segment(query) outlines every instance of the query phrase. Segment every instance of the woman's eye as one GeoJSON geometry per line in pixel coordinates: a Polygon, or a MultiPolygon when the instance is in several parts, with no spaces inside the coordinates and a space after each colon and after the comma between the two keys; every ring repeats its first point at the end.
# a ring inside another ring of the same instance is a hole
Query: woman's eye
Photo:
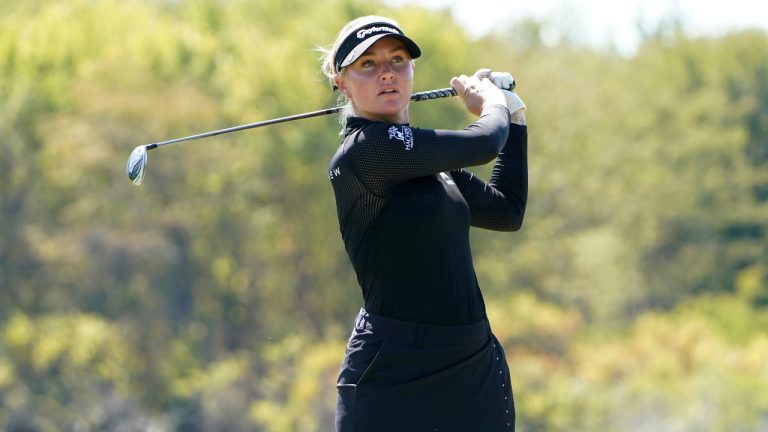
{"type": "Polygon", "coordinates": [[[394,56],[391,60],[392,63],[397,64],[401,63],[405,61],[403,57],[398,55],[399,56],[394,56]]]}
{"type": "Polygon", "coordinates": [[[370,68],[375,66],[375,62],[372,60],[364,60],[361,64],[362,67],[365,68],[370,68]]]}

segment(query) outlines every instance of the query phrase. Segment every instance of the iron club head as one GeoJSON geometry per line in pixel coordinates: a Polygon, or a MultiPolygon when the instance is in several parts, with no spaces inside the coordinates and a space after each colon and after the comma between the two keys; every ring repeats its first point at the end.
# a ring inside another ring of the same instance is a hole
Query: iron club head
{"type": "Polygon", "coordinates": [[[146,146],[142,145],[143,146],[137,146],[131,153],[128,159],[126,167],[126,172],[130,180],[137,186],[141,184],[143,180],[147,163],[147,153],[146,146]]]}

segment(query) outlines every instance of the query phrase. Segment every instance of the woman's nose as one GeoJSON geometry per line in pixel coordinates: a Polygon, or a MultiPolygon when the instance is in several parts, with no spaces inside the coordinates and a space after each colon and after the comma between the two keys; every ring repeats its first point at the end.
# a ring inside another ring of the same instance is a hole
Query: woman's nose
{"type": "Polygon", "coordinates": [[[394,71],[393,67],[389,63],[385,63],[381,72],[380,77],[381,80],[385,80],[394,78],[394,71]]]}

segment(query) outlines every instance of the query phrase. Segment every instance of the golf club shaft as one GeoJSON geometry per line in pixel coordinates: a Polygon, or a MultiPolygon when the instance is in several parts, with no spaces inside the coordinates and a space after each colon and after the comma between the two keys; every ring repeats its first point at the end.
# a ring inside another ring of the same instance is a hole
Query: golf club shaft
{"type": "MultiPolygon", "coordinates": [[[[195,140],[238,131],[248,129],[296,120],[337,113],[345,107],[341,106],[299,114],[231,127],[198,134],[166,141],[149,144],[145,146],[145,150],[151,150],[162,146],[169,145],[185,141],[195,140]]],[[[457,96],[454,88],[445,88],[421,92],[412,94],[410,100],[415,102],[433,99],[457,96]]]]}

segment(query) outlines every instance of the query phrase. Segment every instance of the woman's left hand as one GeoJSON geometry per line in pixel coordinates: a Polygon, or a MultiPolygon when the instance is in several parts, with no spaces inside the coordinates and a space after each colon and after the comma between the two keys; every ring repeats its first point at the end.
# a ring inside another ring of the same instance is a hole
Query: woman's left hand
{"type": "Polygon", "coordinates": [[[515,81],[511,74],[507,72],[490,72],[490,78],[496,86],[500,88],[506,99],[508,108],[511,114],[512,119],[511,122],[520,125],[526,125],[525,113],[526,105],[514,90],[515,86],[515,81]]]}

